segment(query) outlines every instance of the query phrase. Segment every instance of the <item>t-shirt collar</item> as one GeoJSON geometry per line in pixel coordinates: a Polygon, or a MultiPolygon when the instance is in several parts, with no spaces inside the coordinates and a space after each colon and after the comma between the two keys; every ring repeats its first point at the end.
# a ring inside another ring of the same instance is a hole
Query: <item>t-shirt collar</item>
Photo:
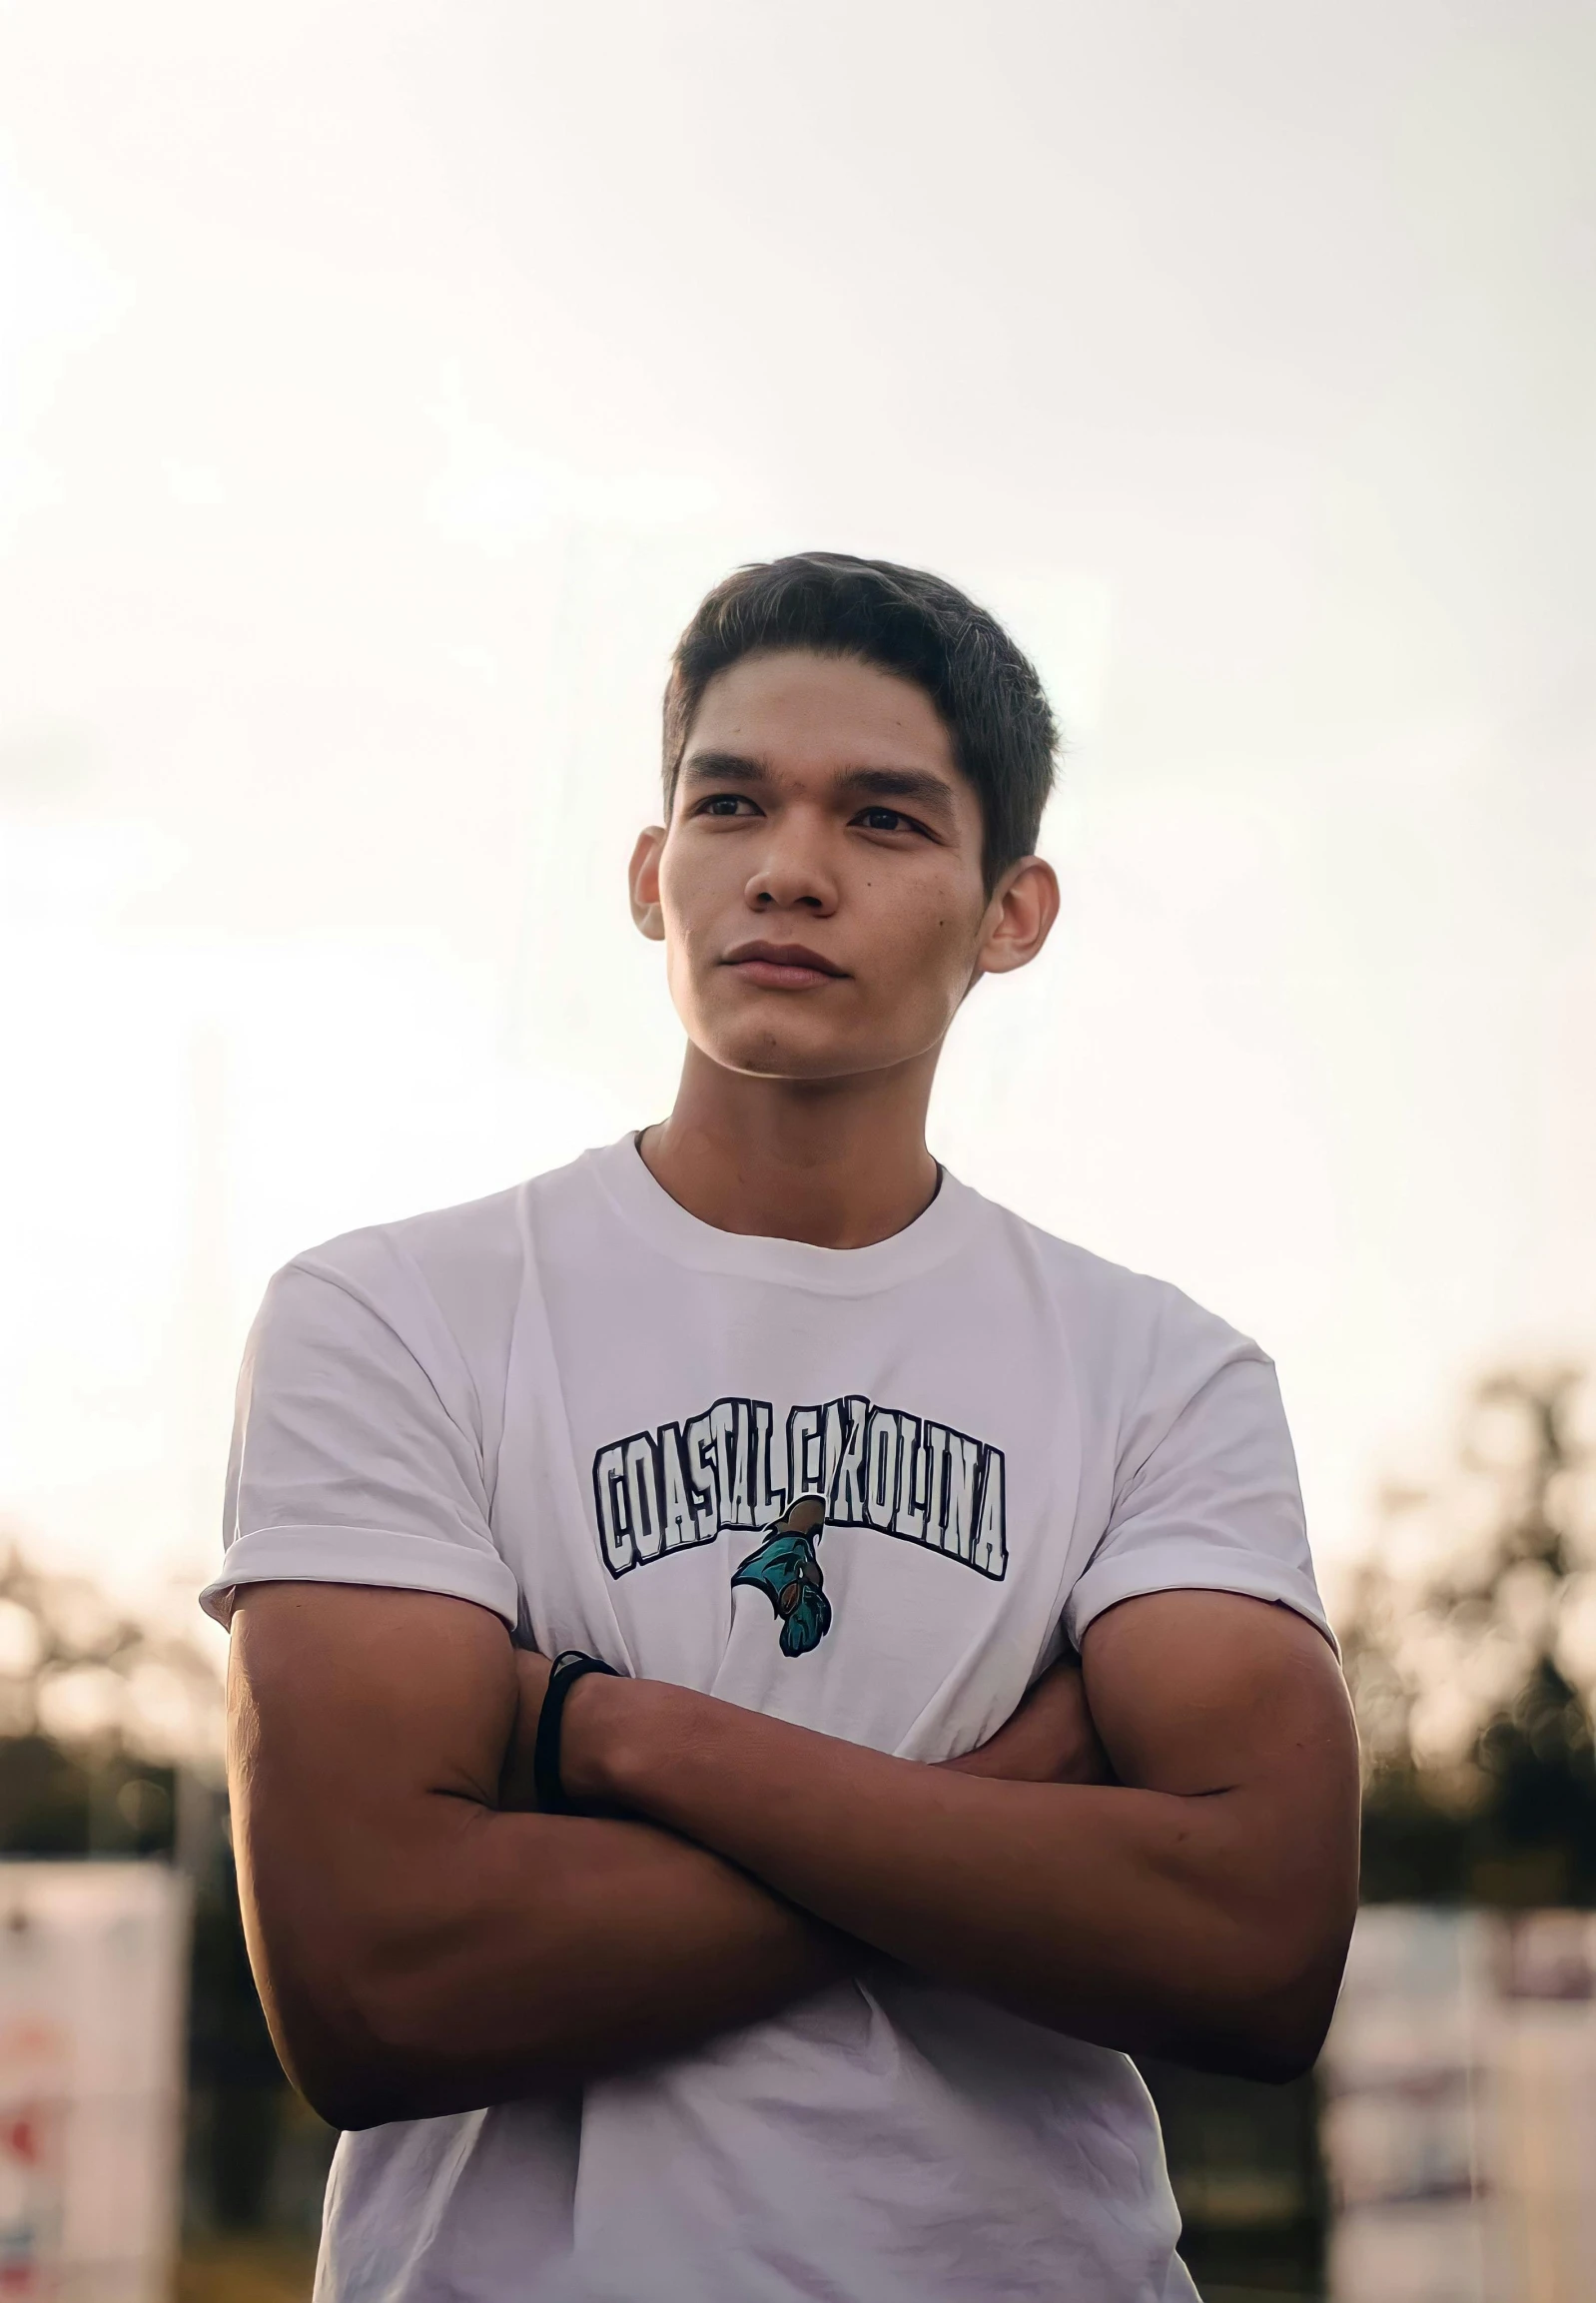
{"type": "Polygon", "coordinates": [[[729,1232],[704,1222],[684,1208],[659,1184],[643,1160],[633,1134],[584,1155],[596,1182],[624,1221],[658,1251],[682,1264],[713,1273],[793,1286],[813,1292],[846,1296],[869,1295],[919,1276],[947,1259],[963,1245],[982,1200],[944,1168],[940,1187],[928,1207],[903,1230],[867,1246],[838,1250],[795,1240],[729,1232]]]}

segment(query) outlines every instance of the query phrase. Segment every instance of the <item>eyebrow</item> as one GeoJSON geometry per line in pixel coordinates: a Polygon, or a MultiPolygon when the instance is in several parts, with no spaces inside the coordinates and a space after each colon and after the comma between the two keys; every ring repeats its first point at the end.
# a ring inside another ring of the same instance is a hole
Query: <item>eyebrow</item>
{"type": "MultiPolygon", "coordinates": [[[[951,820],[954,814],[954,795],[947,779],[931,771],[905,768],[857,767],[846,770],[837,781],[844,793],[880,800],[906,800],[951,820]]],[[[691,753],[682,764],[681,781],[693,785],[732,781],[754,786],[770,784],[774,779],[767,763],[752,757],[712,750],[691,753]]]]}
{"type": "Polygon", "coordinates": [[[770,781],[769,771],[765,764],[757,759],[720,751],[697,751],[688,755],[680,768],[680,778],[685,784],[727,781],[761,783],[770,781]]]}
{"type": "Polygon", "coordinates": [[[954,812],[954,795],[947,779],[931,771],[905,769],[855,768],[846,772],[841,781],[844,788],[861,795],[884,800],[901,799],[915,802],[933,812],[939,812],[951,818],[954,812]]]}

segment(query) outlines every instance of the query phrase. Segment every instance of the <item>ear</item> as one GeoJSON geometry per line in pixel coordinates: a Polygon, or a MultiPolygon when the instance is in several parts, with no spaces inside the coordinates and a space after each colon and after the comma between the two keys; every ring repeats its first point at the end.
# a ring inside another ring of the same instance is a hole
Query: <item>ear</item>
{"type": "Polygon", "coordinates": [[[977,956],[975,976],[1012,972],[1026,965],[1041,951],[1057,918],[1061,900],[1057,876],[1051,864],[1037,856],[1029,856],[1010,867],[1001,880],[989,904],[977,956]]]}
{"type": "Polygon", "coordinates": [[[653,941],[664,941],[664,927],[659,890],[659,860],[666,836],[665,827],[653,826],[641,831],[635,844],[628,872],[631,911],[634,922],[643,935],[653,941]]]}

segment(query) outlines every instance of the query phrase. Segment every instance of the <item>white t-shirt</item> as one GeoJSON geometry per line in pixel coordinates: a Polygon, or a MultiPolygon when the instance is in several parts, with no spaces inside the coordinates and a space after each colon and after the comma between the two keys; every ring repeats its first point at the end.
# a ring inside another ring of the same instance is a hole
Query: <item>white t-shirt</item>
{"type": "MultiPolygon", "coordinates": [[[[233,1586],[266,1579],[330,1580],[449,1593],[493,1610],[545,1653],[580,1646],[615,1665],[922,1762],[962,1753],[995,1732],[1062,1645],[1118,1600],[1164,1588],[1218,1588],[1288,1605],[1324,1629],[1274,1370],[1261,1350],[1175,1290],[1056,1240],[947,1176],[927,1212],[894,1238],[851,1252],[722,1232],[694,1219],[654,1182],[630,1139],[486,1200],[351,1234],[294,1259],[272,1282],[247,1354],[229,1483],[227,1556],[203,1603],[225,1623],[233,1586]],[[804,1494],[824,1499],[819,1532],[780,1533],[786,1509],[804,1494]]],[[[321,2303],[434,2303],[525,2298],[621,2303],[1184,2303],[1191,2298],[1155,2113],[1128,2057],[1063,2037],[886,1963],[693,2054],[558,2102],[523,2102],[344,2136],[334,2163],[317,2291],[321,2303]]]]}

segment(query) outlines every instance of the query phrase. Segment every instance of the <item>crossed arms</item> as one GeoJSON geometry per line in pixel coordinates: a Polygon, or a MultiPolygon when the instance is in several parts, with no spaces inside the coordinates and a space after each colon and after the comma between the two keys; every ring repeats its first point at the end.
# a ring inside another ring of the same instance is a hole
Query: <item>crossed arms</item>
{"type": "Polygon", "coordinates": [[[281,1583],[241,1590],[232,1639],[230,1765],[241,1892],[252,1958],[280,2053],[302,2090],[333,2123],[353,2128],[526,2096],[688,2050],[838,1980],[874,1953],[1088,2041],[1265,2077],[1291,2077],[1316,2054],[1335,1998],[1356,1897],[1357,1761],[1345,1692],[1328,1646],[1286,1608],[1222,1594],[1179,1591],[1121,1602],[1088,1629],[1080,1672],[1060,1666],[983,1750],[940,1768],[895,1759],[662,1683],[586,1677],[569,1693],[562,1736],[565,1785],[614,1815],[559,1818],[528,1812],[529,1746],[547,1665],[514,1650],[499,1619],[465,1602],[408,1592],[281,1583]]]}

